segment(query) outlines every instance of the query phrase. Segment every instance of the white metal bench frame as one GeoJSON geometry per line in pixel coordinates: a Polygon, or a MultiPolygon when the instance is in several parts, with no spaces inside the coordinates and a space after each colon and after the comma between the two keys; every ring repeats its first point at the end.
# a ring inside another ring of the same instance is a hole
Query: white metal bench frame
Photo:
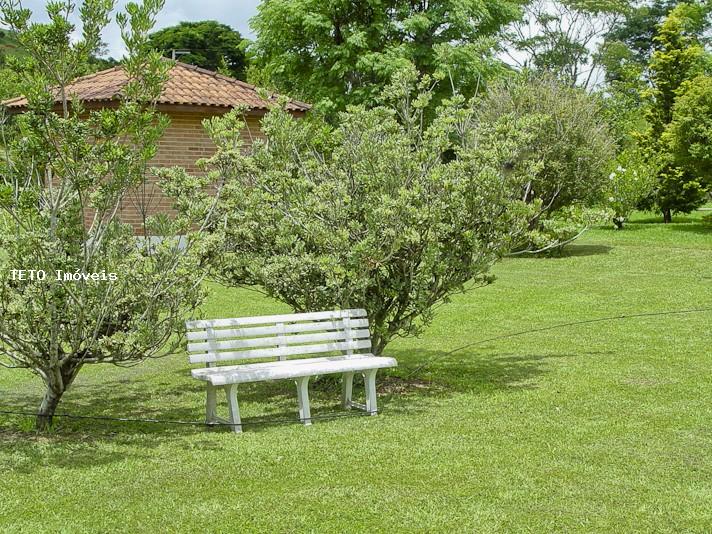
{"type": "Polygon", "coordinates": [[[190,363],[204,363],[207,367],[192,370],[193,377],[207,382],[206,419],[207,424],[226,423],[236,432],[242,432],[242,426],[237,395],[237,384],[268,380],[294,379],[296,384],[300,419],[306,426],[312,423],[308,387],[310,377],[320,374],[343,374],[341,407],[362,409],[372,416],[377,414],[376,374],[378,369],[397,366],[394,358],[375,356],[367,351],[371,346],[367,314],[363,308],[320,312],[192,321],[186,321],[189,359],[190,363]],[[356,373],[363,374],[366,403],[362,404],[353,401],[353,380],[356,373]],[[229,413],[228,420],[217,416],[217,392],[220,387],[225,391],[229,413]],[[272,361],[224,366],[215,366],[218,362],[277,358],[272,361]],[[335,356],[303,357],[337,352],[335,356]],[[289,360],[287,356],[301,356],[302,358],[289,360]]]}

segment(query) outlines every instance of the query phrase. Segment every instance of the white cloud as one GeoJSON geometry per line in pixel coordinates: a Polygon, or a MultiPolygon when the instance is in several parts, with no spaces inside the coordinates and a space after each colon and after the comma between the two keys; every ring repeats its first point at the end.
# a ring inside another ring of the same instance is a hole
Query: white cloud
{"type": "MultiPolygon", "coordinates": [[[[172,26],[182,21],[216,20],[238,30],[244,37],[255,38],[249,27],[249,19],[255,15],[260,0],[166,0],[164,8],[157,18],[156,29],[172,26]]],[[[116,22],[112,20],[109,26],[104,30],[103,37],[108,49],[108,54],[119,59],[125,52],[120,36],[120,32],[116,22]]],[[[33,11],[33,20],[40,21],[47,21],[45,9],[46,2],[42,0],[24,0],[23,6],[33,11]]],[[[117,0],[117,9],[121,11],[128,0],[117,0]]],[[[75,21],[79,20],[75,12],[75,21]]]]}

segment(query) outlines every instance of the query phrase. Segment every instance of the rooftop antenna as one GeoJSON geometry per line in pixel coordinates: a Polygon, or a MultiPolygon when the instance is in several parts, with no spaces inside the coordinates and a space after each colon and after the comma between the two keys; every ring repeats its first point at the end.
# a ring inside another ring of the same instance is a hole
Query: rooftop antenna
{"type": "Polygon", "coordinates": [[[172,49],[171,52],[171,58],[174,62],[177,58],[177,57],[183,55],[190,54],[190,50],[180,49],[172,49]]]}

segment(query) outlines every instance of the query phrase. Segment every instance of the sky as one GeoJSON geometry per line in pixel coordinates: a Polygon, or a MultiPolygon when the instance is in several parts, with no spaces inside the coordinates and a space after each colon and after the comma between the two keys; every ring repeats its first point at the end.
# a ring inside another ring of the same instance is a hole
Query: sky
{"type": "MultiPolygon", "coordinates": [[[[253,38],[254,36],[249,27],[249,19],[255,15],[260,0],[165,0],[165,5],[158,17],[155,29],[159,29],[176,24],[181,21],[215,20],[228,25],[237,30],[245,37],[253,38]]],[[[124,52],[118,27],[114,21],[104,31],[103,38],[108,47],[108,55],[118,59],[122,57],[124,52]]],[[[23,6],[32,10],[34,20],[43,21],[47,19],[45,11],[45,0],[23,0],[23,6]]],[[[122,9],[128,0],[116,0],[117,9],[122,9]]],[[[78,5],[82,0],[75,0],[78,5]]]]}

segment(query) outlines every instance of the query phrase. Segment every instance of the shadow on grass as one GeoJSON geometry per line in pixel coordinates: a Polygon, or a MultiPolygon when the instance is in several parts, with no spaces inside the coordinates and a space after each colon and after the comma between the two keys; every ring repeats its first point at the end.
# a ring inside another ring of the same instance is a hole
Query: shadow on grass
{"type": "Polygon", "coordinates": [[[549,252],[536,254],[524,253],[526,254],[517,254],[506,257],[509,259],[530,259],[543,258],[552,259],[591,256],[603,254],[607,254],[614,248],[606,245],[580,244],[573,243],[566,245],[560,251],[555,249],[549,252]]]}
{"type": "MultiPolygon", "coordinates": [[[[407,356],[399,351],[389,351],[389,355],[408,362],[392,371],[393,375],[401,378],[407,383],[414,379],[420,382],[429,382],[437,386],[427,390],[426,395],[446,395],[452,392],[488,393],[497,390],[510,390],[537,389],[536,378],[547,372],[548,364],[557,359],[575,357],[575,355],[566,353],[542,355],[536,354],[494,353],[484,346],[479,349],[469,348],[454,352],[442,351],[408,351],[407,356]]],[[[406,393],[417,392],[417,388],[410,388],[406,393]]]]}
{"type": "Polygon", "coordinates": [[[604,254],[608,254],[614,247],[603,245],[597,245],[577,244],[573,243],[564,247],[561,253],[552,257],[556,258],[577,257],[590,256],[604,254]]]}
{"type": "Polygon", "coordinates": [[[658,216],[651,216],[640,219],[636,218],[630,221],[630,223],[635,224],[658,224],[668,226],[672,224],[679,224],[692,223],[699,222],[699,218],[687,215],[673,215],[671,223],[665,224],[663,220],[662,215],[658,216]]]}
{"type": "Polygon", "coordinates": [[[697,234],[702,235],[712,235],[712,224],[706,223],[688,223],[686,224],[674,224],[670,225],[670,230],[676,232],[688,232],[697,234]]]}
{"type": "Polygon", "coordinates": [[[627,222],[622,229],[618,229],[611,227],[599,228],[598,231],[601,232],[606,232],[612,236],[617,236],[632,232],[648,231],[650,229],[649,224],[645,223],[638,224],[638,221],[632,222],[627,222]]]}
{"type": "MultiPolygon", "coordinates": [[[[231,431],[224,427],[207,428],[203,425],[188,425],[58,418],[52,434],[39,435],[28,429],[29,418],[1,416],[5,419],[0,426],[0,467],[27,474],[48,465],[70,469],[79,469],[150,456],[150,451],[167,442],[175,442],[191,436],[186,446],[217,450],[222,448],[221,442],[210,438],[209,433],[231,431]]],[[[491,349],[468,349],[452,354],[445,351],[411,350],[389,350],[388,354],[401,360],[401,367],[379,371],[378,381],[379,409],[394,415],[415,415],[433,409],[428,399],[448,397],[461,392],[486,395],[498,391],[519,391],[537,389],[537,377],[545,374],[554,359],[574,357],[567,353],[544,355],[536,354],[492,353],[491,349]]],[[[202,421],[205,398],[204,384],[189,378],[174,377],[181,370],[160,375],[140,377],[130,382],[122,379],[107,382],[78,384],[63,400],[58,412],[102,417],[151,418],[166,421],[202,421]]],[[[245,432],[261,432],[292,421],[298,423],[295,386],[290,380],[244,385],[238,394],[241,405],[259,406],[260,417],[243,417],[245,432]]],[[[317,377],[310,390],[316,426],[325,422],[319,419],[331,420],[349,416],[339,405],[341,386],[338,375],[317,377]]],[[[12,392],[4,396],[1,408],[34,412],[39,400],[12,392]]],[[[355,400],[362,401],[363,393],[362,381],[356,380],[354,392],[355,400]]],[[[225,412],[224,395],[218,395],[219,407],[225,412]]]]}

